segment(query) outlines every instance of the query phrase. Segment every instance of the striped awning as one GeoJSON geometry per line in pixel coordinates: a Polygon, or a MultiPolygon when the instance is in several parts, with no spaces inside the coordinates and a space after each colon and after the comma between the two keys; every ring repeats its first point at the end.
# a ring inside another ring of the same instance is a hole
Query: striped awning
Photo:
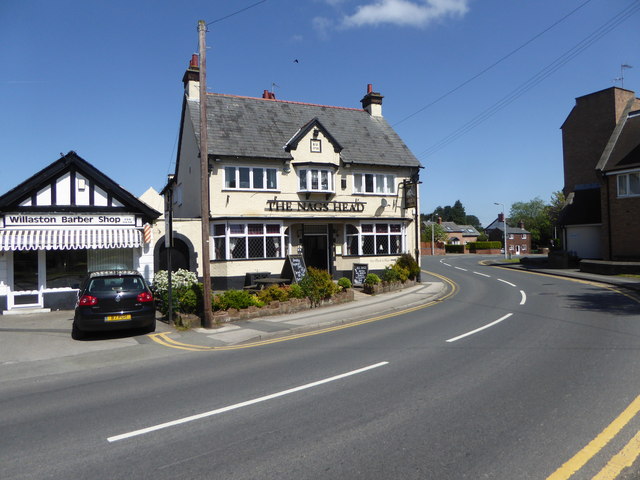
{"type": "Polygon", "coordinates": [[[130,248],[141,247],[143,243],[141,230],[130,228],[113,228],[93,229],[71,228],[69,229],[22,229],[0,230],[0,251],[23,250],[41,250],[99,249],[120,248],[130,248]]]}

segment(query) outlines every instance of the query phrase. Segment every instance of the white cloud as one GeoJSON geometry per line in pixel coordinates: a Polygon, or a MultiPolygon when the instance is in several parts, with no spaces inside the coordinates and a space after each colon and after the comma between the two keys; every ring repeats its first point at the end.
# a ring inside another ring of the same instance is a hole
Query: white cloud
{"type": "Polygon", "coordinates": [[[321,39],[326,40],[328,39],[330,31],[332,27],[332,22],[328,18],[322,17],[315,17],[312,21],[313,28],[317,33],[321,39]]]}
{"type": "Polygon", "coordinates": [[[390,24],[404,26],[423,27],[434,21],[450,16],[461,16],[467,13],[469,0],[420,0],[416,1],[402,0],[379,0],[374,3],[358,7],[356,13],[343,19],[343,25],[347,27],[357,27],[371,25],[390,24]]]}

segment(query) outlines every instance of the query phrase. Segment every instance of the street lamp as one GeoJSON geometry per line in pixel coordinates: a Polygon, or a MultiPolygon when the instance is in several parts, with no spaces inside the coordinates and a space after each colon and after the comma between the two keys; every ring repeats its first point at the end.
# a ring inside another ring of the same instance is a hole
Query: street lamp
{"type": "Polygon", "coordinates": [[[498,205],[502,207],[502,211],[504,226],[504,254],[506,260],[507,258],[507,228],[505,212],[504,204],[494,202],[495,205],[498,205]]]}

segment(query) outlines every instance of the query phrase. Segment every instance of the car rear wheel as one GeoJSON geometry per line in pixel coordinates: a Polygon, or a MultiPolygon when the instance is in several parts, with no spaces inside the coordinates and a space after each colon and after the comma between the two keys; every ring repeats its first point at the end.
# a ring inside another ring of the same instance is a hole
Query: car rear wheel
{"type": "Polygon", "coordinates": [[[80,340],[84,338],[86,333],[79,329],[75,321],[74,321],[72,325],[72,334],[71,332],[72,339],[76,340],[80,340]]]}
{"type": "Polygon", "coordinates": [[[145,334],[149,334],[155,332],[156,328],[156,320],[154,319],[152,323],[148,326],[143,328],[143,333],[145,334]]]}

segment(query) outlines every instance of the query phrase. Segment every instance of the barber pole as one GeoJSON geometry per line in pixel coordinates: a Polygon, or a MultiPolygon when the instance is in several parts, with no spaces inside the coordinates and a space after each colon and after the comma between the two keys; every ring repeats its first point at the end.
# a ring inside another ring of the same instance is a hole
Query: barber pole
{"type": "Polygon", "coordinates": [[[143,228],[144,243],[147,244],[151,243],[152,233],[151,226],[147,223],[146,223],[143,228]]]}

